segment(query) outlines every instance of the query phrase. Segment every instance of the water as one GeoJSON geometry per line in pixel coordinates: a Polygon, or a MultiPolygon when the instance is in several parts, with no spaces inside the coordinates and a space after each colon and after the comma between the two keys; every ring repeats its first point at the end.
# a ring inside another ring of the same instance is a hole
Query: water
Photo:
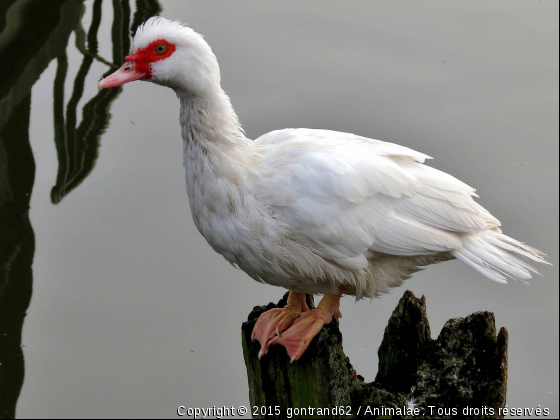
{"type": "Polygon", "coordinates": [[[248,394],[240,341],[240,325],[252,307],[281,297],[283,290],[257,284],[213,252],[197,232],[190,217],[184,182],[177,99],[172,91],[141,82],[97,93],[96,80],[120,63],[129,47],[129,29],[160,9],[165,16],[185,21],[207,37],[221,63],[223,82],[250,138],[283,127],[313,127],[346,131],[407,145],[437,158],[432,164],[478,188],[483,204],[502,220],[506,233],[548,252],[555,267],[542,267],[544,279],[502,286],[486,280],[458,261],[432,266],[383,298],[354,304],[351,298],[343,298],[341,326],[348,356],[360,374],[373,381],[377,363],[376,353],[386,322],[405,288],[426,296],[434,336],[448,319],[481,310],[495,311],[498,326],[506,326],[510,332],[509,407],[547,407],[558,417],[558,6],[557,2],[425,2],[413,5],[390,2],[321,2],[243,3],[140,0],[136,1],[4,0],[0,5],[0,264],[0,409],[5,417],[36,417],[175,417],[177,406],[200,407],[248,405],[248,394]]]}

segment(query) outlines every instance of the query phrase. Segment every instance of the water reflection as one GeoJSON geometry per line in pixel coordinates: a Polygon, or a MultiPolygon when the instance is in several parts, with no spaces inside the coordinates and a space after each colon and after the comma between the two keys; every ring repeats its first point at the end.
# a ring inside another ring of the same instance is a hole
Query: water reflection
{"type": "Polygon", "coordinates": [[[100,139],[110,120],[110,104],[121,94],[122,88],[101,91],[84,105],[82,122],[76,127],[77,115],[77,106],[83,95],[85,80],[95,59],[109,66],[103,78],[119,67],[124,56],[129,52],[130,46],[129,34],[133,34],[137,26],[148,17],[159,13],[159,5],[156,0],[138,0],[132,25],[130,24],[131,10],[128,0],[112,0],[114,17],[112,28],[113,58],[111,62],[99,56],[97,36],[102,14],[102,0],[94,0],[91,23],[87,35],[80,23],[76,28],[76,47],[85,56],[74,80],[73,91],[66,107],[66,115],[64,115],[64,83],[66,79],[68,63],[66,53],[59,56],[54,89],[54,110],[55,140],[59,164],[56,184],[51,191],[51,199],[54,204],[58,203],[84,180],[94,168],[98,154],[100,139]]]}
{"type": "Polygon", "coordinates": [[[21,347],[21,336],[24,317],[31,298],[33,277],[31,270],[35,247],[35,238],[28,216],[29,204],[35,173],[35,165],[29,142],[28,130],[31,101],[29,93],[12,111],[10,117],[0,131],[0,287],[0,418],[13,418],[15,414],[15,407],[23,381],[24,373],[24,359],[21,347]]]}
{"type": "Polygon", "coordinates": [[[51,192],[52,203],[56,204],[82,183],[95,166],[101,137],[110,120],[110,106],[120,93],[119,89],[104,90],[86,102],[82,109],[82,118],[78,124],[78,106],[83,97],[85,80],[95,60],[107,65],[109,74],[117,66],[130,49],[130,37],[141,22],[160,11],[158,0],[137,0],[133,16],[130,0],[112,0],[113,17],[112,28],[113,55],[111,61],[99,56],[97,36],[101,20],[103,0],[94,0],[90,12],[86,10],[83,0],[3,0],[0,4],[0,85],[0,418],[13,418],[24,377],[24,357],[21,344],[22,326],[32,293],[32,265],[35,248],[35,239],[28,212],[35,174],[35,164],[29,141],[29,117],[32,104],[31,88],[52,60],[58,60],[53,90],[54,136],[59,163],[56,183],[51,192]],[[83,54],[82,64],[73,80],[73,89],[66,105],[64,87],[69,76],[67,50],[74,47],[83,54]],[[81,23],[85,16],[92,18],[87,33],[81,23]],[[68,45],[71,33],[75,32],[75,46],[68,45]]]}

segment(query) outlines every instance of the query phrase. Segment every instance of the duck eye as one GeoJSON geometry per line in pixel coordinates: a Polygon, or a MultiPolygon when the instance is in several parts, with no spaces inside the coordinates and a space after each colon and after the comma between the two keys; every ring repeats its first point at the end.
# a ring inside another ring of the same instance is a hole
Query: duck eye
{"type": "Polygon", "coordinates": [[[167,46],[162,44],[155,46],[155,52],[158,54],[162,54],[166,52],[167,50],[167,46]]]}

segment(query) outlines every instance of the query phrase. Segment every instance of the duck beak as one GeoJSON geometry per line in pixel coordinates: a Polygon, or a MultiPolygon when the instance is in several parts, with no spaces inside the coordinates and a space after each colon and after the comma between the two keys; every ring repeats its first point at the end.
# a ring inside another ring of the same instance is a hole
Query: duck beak
{"type": "Polygon", "coordinates": [[[134,61],[127,61],[118,70],[107,77],[102,79],[98,82],[98,89],[101,90],[105,88],[117,87],[133,81],[145,78],[147,74],[146,72],[142,72],[135,69],[134,61]]]}

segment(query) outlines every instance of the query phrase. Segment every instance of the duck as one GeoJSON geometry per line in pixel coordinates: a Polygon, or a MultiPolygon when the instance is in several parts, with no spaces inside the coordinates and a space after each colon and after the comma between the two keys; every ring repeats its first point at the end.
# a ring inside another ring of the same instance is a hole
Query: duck
{"type": "Polygon", "coordinates": [[[260,343],[259,358],[266,355],[272,345],[284,345],[292,363],[299,360],[323,326],[341,317],[340,300],[343,295],[373,299],[400,285],[413,274],[427,265],[458,259],[489,279],[503,284],[510,279],[526,281],[539,272],[528,261],[547,264],[546,257],[541,251],[504,234],[499,220],[477,202],[476,190],[453,176],[426,164],[431,157],[406,147],[349,133],[318,129],[301,128],[272,131],[252,141],[245,134],[228,96],[221,86],[220,68],[216,56],[203,37],[185,24],[162,17],[152,17],[138,27],[132,43],[132,50],[118,70],[98,82],[98,89],[114,88],[135,81],[145,81],[173,89],[180,102],[180,121],[187,192],[191,214],[196,227],[215,252],[256,281],[289,290],[286,307],[267,310],[260,316],[253,329],[252,338],[260,343]],[[316,308],[310,309],[306,303],[306,294],[324,295],[316,308]]]}

